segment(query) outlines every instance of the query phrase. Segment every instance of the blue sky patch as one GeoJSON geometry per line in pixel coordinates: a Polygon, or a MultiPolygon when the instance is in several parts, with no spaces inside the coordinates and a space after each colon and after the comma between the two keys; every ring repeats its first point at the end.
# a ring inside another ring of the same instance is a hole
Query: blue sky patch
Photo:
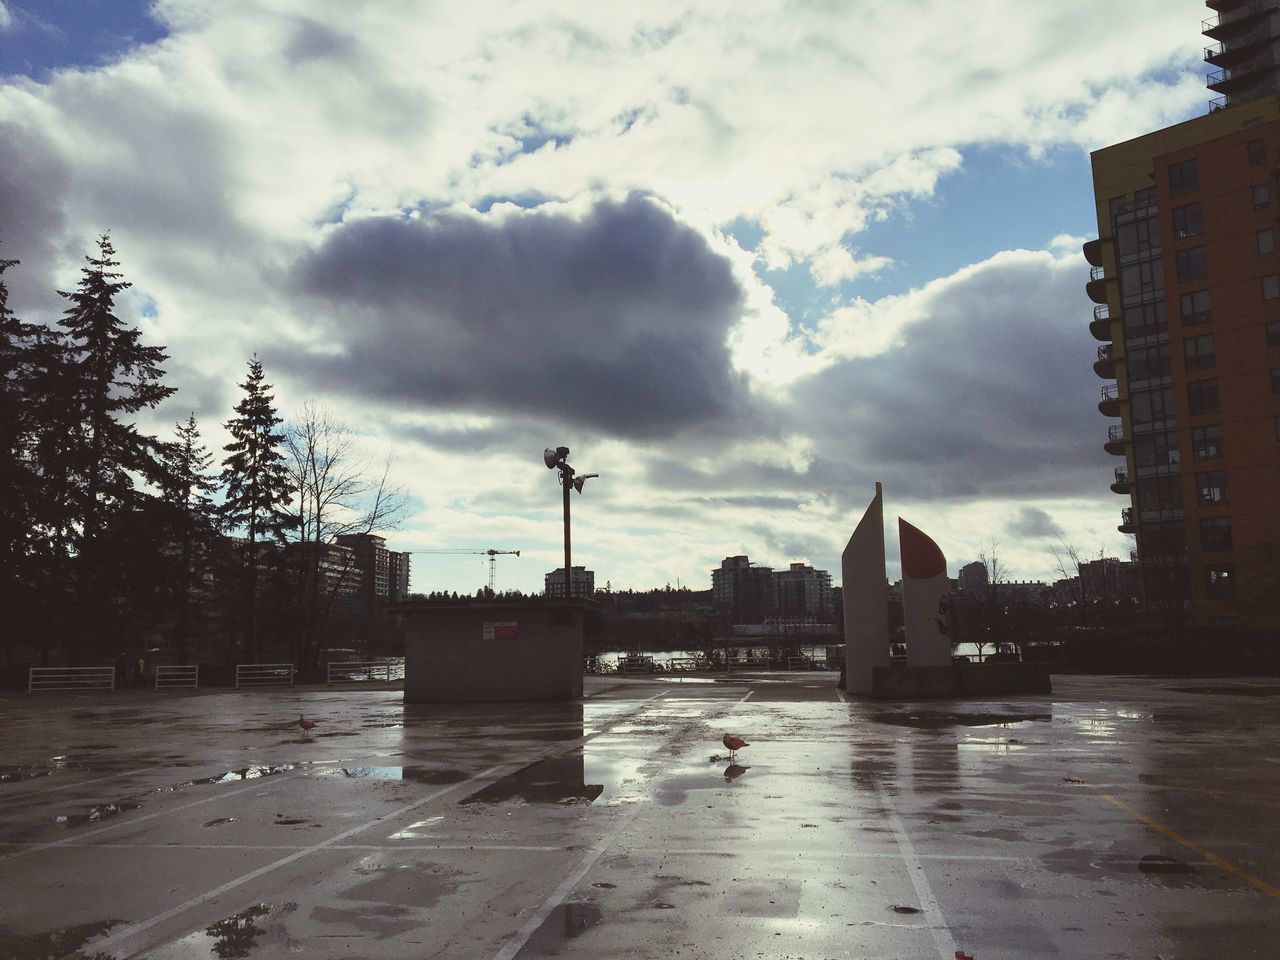
{"type": "Polygon", "coordinates": [[[12,20],[7,29],[0,31],[0,76],[23,75],[40,82],[46,81],[54,70],[62,68],[92,68],[115,60],[136,47],[162,39],[168,33],[163,25],[150,16],[151,0],[3,0],[12,20]]]}

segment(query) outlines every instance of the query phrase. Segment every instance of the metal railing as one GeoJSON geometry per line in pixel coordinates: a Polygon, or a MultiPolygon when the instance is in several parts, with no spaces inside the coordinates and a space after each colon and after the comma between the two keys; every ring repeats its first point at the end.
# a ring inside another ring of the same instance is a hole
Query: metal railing
{"type": "Polygon", "coordinates": [[[1125,485],[1129,483],[1129,476],[1126,468],[1116,467],[1114,470],[1115,483],[1119,485],[1125,485]]]}
{"type": "Polygon", "coordinates": [[[116,670],[111,665],[101,667],[29,667],[28,692],[46,692],[100,690],[114,691],[116,670]]]}
{"type": "Polygon", "coordinates": [[[1100,392],[1102,401],[1115,401],[1120,399],[1120,396],[1118,383],[1109,383],[1103,385],[1100,392]]]}
{"type": "Polygon", "coordinates": [[[1204,48],[1204,60],[1212,63],[1212,58],[1219,56],[1227,50],[1227,46],[1224,42],[1220,41],[1204,48]]]}
{"type": "Polygon", "coordinates": [[[389,661],[345,661],[329,663],[326,668],[326,683],[331,685],[336,682],[390,681],[397,678],[392,676],[392,668],[399,665],[389,661]]]}
{"type": "Polygon", "coordinates": [[[796,670],[811,670],[815,668],[815,664],[811,657],[803,656],[789,656],[787,659],[787,668],[789,671],[796,670]]]}
{"type": "Polygon", "coordinates": [[[199,666],[157,665],[155,673],[155,690],[181,688],[199,689],[199,666]]]}
{"type": "Polygon", "coordinates": [[[1110,319],[1109,314],[1109,308],[1107,304],[1097,304],[1093,309],[1093,319],[1096,321],[1110,319]]]}
{"type": "Polygon", "coordinates": [[[1134,512],[1132,507],[1127,507],[1122,509],[1121,514],[1121,519],[1122,525],[1129,526],[1133,525],[1134,521],[1134,512]]]}
{"type": "Polygon", "coordinates": [[[1209,108],[1210,112],[1214,112],[1218,110],[1226,109],[1230,105],[1228,97],[1224,96],[1220,96],[1209,101],[1209,108]]]}
{"type": "Polygon", "coordinates": [[[1109,361],[1113,359],[1113,344],[1105,344],[1099,346],[1097,349],[1097,361],[1109,361]]]}
{"type": "Polygon", "coordinates": [[[1112,424],[1108,429],[1108,442],[1115,443],[1122,443],[1126,441],[1123,424],[1112,424]]]}
{"type": "Polygon", "coordinates": [[[1102,266],[1092,266],[1090,269],[1090,280],[1095,281],[1105,279],[1105,268],[1102,266]]]}
{"type": "Polygon", "coordinates": [[[236,666],[235,685],[238,689],[243,686],[266,686],[270,685],[287,686],[292,686],[294,678],[294,666],[290,664],[239,664],[236,666]]]}

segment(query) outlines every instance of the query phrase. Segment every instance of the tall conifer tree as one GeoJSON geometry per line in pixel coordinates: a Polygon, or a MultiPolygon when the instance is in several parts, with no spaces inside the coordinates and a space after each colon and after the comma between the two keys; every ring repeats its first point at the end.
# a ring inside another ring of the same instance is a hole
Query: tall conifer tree
{"type": "Polygon", "coordinates": [[[244,531],[246,541],[244,566],[246,581],[245,630],[246,652],[252,662],[258,659],[257,621],[261,559],[259,545],[270,542],[283,547],[286,531],[297,524],[296,518],[288,509],[293,490],[281,447],[285,435],[276,429],[283,420],[277,416],[270,384],[265,383],[262,365],[255,355],[249,362],[248,378],[241,385],[245,395],[235,409],[236,415],[225,424],[233,440],[224,448],[229,455],[224,459],[221,480],[225,488],[225,500],[219,512],[227,529],[244,531]]]}
{"type": "MultiPolygon", "coordinates": [[[[63,450],[67,461],[58,468],[65,476],[70,521],[63,529],[75,554],[77,618],[68,640],[74,663],[81,633],[111,639],[106,575],[110,563],[102,536],[109,523],[149,495],[135,487],[134,476],[140,476],[159,486],[164,479],[163,445],[154,437],[140,433],[126,418],[157,405],[176,391],[161,383],[166,355],[161,347],[142,345],[140,331],[125,324],[116,314],[115,298],[130,286],[115,268],[120,266],[109,238],[104,235],[97,240],[97,256],[88,256],[75,291],[58,291],[70,304],[59,323],[66,333],[55,405],[62,407],[70,434],[63,450]]],[[[44,429],[58,428],[56,424],[44,423],[44,429]]]]}
{"type": "Polygon", "coordinates": [[[174,641],[179,664],[185,664],[194,576],[193,564],[203,565],[216,523],[215,508],[209,494],[217,487],[217,481],[209,473],[213,458],[201,439],[196,419],[192,412],[186,421],[179,421],[175,426],[175,440],[166,450],[166,476],[163,492],[175,538],[179,547],[180,562],[174,587],[177,595],[177,610],[174,634],[174,641]]]}

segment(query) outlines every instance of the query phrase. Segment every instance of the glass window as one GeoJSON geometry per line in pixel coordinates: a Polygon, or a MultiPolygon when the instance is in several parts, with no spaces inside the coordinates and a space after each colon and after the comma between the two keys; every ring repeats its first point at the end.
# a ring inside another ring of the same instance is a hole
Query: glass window
{"type": "Polygon", "coordinates": [[[1217,412],[1219,407],[1218,388],[1216,379],[1193,381],[1187,384],[1188,400],[1188,411],[1190,415],[1197,415],[1213,413],[1217,412]]]}
{"type": "Polygon", "coordinates": [[[1140,301],[1146,298],[1155,298],[1163,295],[1163,263],[1159,258],[1121,264],[1119,276],[1122,301],[1126,306],[1140,301]]]}
{"type": "Polygon", "coordinates": [[[1203,223],[1201,206],[1198,202],[1181,207],[1174,208],[1172,212],[1172,220],[1175,239],[1182,239],[1203,233],[1203,223]]]}
{"type": "Polygon", "coordinates": [[[1179,455],[1177,433],[1173,431],[1165,431],[1149,434],[1141,434],[1133,438],[1135,467],[1154,467],[1158,468],[1178,465],[1180,461],[1179,455]]]}
{"type": "Polygon", "coordinates": [[[1266,328],[1266,345],[1269,347],[1280,347],[1280,320],[1267,321],[1266,328]]]}
{"type": "Polygon", "coordinates": [[[1259,165],[1265,163],[1267,154],[1265,142],[1260,139],[1252,140],[1247,143],[1247,154],[1249,165],[1259,165]]]}
{"type": "Polygon", "coordinates": [[[1215,360],[1213,338],[1211,334],[1203,335],[1186,339],[1183,344],[1185,369],[1192,370],[1208,368],[1214,366],[1215,360]]]}
{"type": "Polygon", "coordinates": [[[1141,390],[1133,391],[1130,396],[1130,412],[1132,423],[1139,424],[1172,420],[1175,416],[1172,387],[1156,390],[1141,390]]]}
{"type": "Polygon", "coordinates": [[[1214,470],[1195,473],[1196,495],[1197,502],[1201,505],[1213,505],[1227,502],[1228,498],[1226,470],[1214,470]]]}
{"type": "Polygon", "coordinates": [[[1158,476],[1154,477],[1139,478],[1137,482],[1138,503],[1140,511],[1164,510],[1177,509],[1183,507],[1181,478],[1177,476],[1158,476]]]}
{"type": "MultiPolygon", "coordinates": [[[[1110,217],[1114,221],[1118,215],[1124,212],[1126,208],[1126,197],[1123,195],[1111,198],[1108,202],[1108,206],[1110,217]]],[[[1256,204],[1256,192],[1257,188],[1255,188],[1255,206],[1256,204]]],[[[1264,190],[1266,185],[1263,185],[1264,190]]]]}
{"type": "Polygon", "coordinates": [[[1220,425],[1212,425],[1204,427],[1194,428],[1192,432],[1192,440],[1193,458],[1197,460],[1210,459],[1223,456],[1222,430],[1220,425]]]}
{"type": "Polygon", "coordinates": [[[1255,208],[1264,208],[1269,207],[1270,203],[1269,198],[1269,187],[1266,183],[1253,186],[1253,204],[1255,208]]]}
{"type": "Polygon", "coordinates": [[[1204,246],[1198,246],[1179,251],[1175,255],[1176,273],[1179,283],[1202,278],[1207,275],[1207,264],[1204,246]]]}
{"type": "Polygon", "coordinates": [[[1208,290],[1182,294],[1180,298],[1180,311],[1181,321],[1184,326],[1206,324],[1211,322],[1210,295],[1208,290]]]}
{"type": "Polygon", "coordinates": [[[1171,365],[1168,344],[1164,343],[1149,347],[1135,347],[1128,351],[1126,357],[1130,383],[1165,377],[1171,375],[1171,365]]]}
{"type": "Polygon", "coordinates": [[[1270,376],[1271,392],[1274,394],[1280,394],[1280,369],[1273,369],[1270,370],[1270,376]]]}
{"type": "Polygon", "coordinates": [[[1227,550],[1232,547],[1231,522],[1229,517],[1212,517],[1210,518],[1201,518],[1199,522],[1201,546],[1203,550],[1227,550]]]}
{"type": "Polygon", "coordinates": [[[1262,297],[1264,300],[1268,300],[1280,298],[1280,278],[1274,275],[1269,275],[1261,277],[1262,297]]]}
{"type": "Polygon", "coordinates": [[[1166,332],[1167,326],[1164,301],[1160,300],[1153,303],[1140,303],[1126,306],[1123,312],[1125,336],[1129,339],[1153,335],[1166,332]]]}
{"type": "Polygon", "coordinates": [[[1257,252],[1260,254],[1268,254],[1275,252],[1275,243],[1273,231],[1270,227],[1257,232],[1257,252]]]}
{"type": "Polygon", "coordinates": [[[1235,574],[1233,566],[1225,565],[1205,567],[1205,589],[1207,597],[1217,599],[1230,598],[1234,596],[1235,590],[1235,574]]]}
{"type": "Polygon", "coordinates": [[[1157,192],[1155,187],[1148,187],[1135,191],[1134,196],[1134,204],[1135,208],[1140,208],[1153,205],[1157,202],[1157,192]]]}
{"type": "Polygon", "coordinates": [[[1198,178],[1198,170],[1195,158],[1193,158],[1171,165],[1168,169],[1170,195],[1175,197],[1196,191],[1199,187],[1198,178]]]}

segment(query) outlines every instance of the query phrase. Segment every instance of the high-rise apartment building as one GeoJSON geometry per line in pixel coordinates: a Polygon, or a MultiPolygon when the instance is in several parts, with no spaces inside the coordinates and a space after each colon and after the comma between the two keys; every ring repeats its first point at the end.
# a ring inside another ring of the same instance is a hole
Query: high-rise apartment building
{"type": "MultiPolygon", "coordinates": [[[[573,598],[586,599],[593,599],[595,592],[594,582],[595,572],[582,566],[572,566],[570,576],[570,587],[573,598]]],[[[544,595],[548,597],[564,597],[564,568],[559,568],[544,575],[544,595]]]]}
{"type": "Polygon", "coordinates": [[[1087,292],[1096,305],[1090,330],[1101,343],[1094,369],[1105,381],[1098,410],[1113,419],[1104,449],[1125,460],[1116,470],[1112,491],[1130,498],[1119,530],[1135,535],[1144,591],[1151,608],[1206,623],[1273,622],[1277,611],[1274,589],[1280,562],[1280,255],[1280,40],[1280,2],[1208,0],[1217,15],[1203,24],[1214,44],[1206,49],[1211,89],[1222,94],[1206,115],[1092,153],[1099,238],[1084,245],[1092,270],[1087,292]]]}

